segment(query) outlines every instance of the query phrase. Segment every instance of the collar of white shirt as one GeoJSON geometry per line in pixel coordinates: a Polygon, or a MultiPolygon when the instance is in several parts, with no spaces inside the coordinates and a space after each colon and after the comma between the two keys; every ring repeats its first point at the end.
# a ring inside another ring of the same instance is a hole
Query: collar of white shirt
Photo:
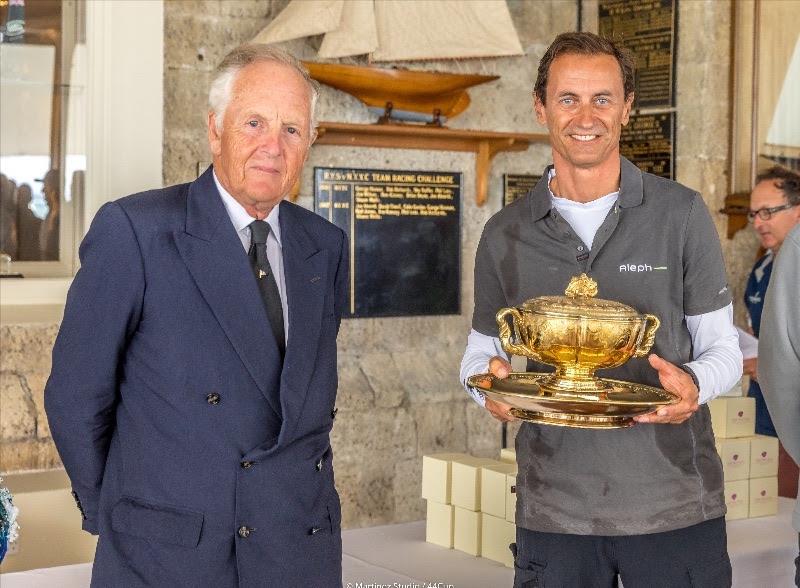
{"type": "MultiPolygon", "coordinates": [[[[216,173],[212,171],[214,181],[218,190],[228,215],[237,233],[246,234],[249,242],[250,234],[247,230],[252,221],[257,220],[249,215],[241,204],[228,193],[218,180],[216,173]]],[[[280,205],[275,205],[265,220],[270,226],[271,232],[274,236],[278,244],[282,249],[279,218],[279,213],[280,205]]]]}

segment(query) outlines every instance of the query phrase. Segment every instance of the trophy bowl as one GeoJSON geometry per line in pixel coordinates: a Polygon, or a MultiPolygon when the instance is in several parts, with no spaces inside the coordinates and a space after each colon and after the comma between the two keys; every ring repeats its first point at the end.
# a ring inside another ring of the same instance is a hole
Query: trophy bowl
{"type": "Polygon", "coordinates": [[[632,357],[645,356],[653,346],[656,331],[660,325],[659,319],[651,314],[639,314],[635,309],[618,302],[595,298],[598,284],[584,273],[571,279],[564,296],[546,296],[530,299],[517,307],[503,308],[496,315],[502,347],[508,353],[523,356],[555,367],[555,373],[538,384],[546,391],[580,395],[584,399],[600,399],[603,392],[612,388],[609,382],[594,375],[595,370],[617,367],[632,357]]]}
{"type": "Polygon", "coordinates": [[[631,307],[618,302],[596,298],[597,284],[585,274],[571,279],[564,296],[545,296],[531,299],[516,307],[501,309],[496,315],[502,347],[507,353],[522,356],[555,367],[554,373],[523,372],[510,374],[507,378],[498,378],[491,374],[479,374],[468,378],[468,385],[482,391],[487,398],[511,406],[510,414],[523,420],[547,424],[583,428],[619,428],[633,425],[635,416],[651,412],[662,406],[679,402],[678,396],[668,391],[647,385],[597,377],[594,371],[619,366],[633,357],[643,357],[651,350],[660,321],[653,314],[641,314],[631,307]]]}

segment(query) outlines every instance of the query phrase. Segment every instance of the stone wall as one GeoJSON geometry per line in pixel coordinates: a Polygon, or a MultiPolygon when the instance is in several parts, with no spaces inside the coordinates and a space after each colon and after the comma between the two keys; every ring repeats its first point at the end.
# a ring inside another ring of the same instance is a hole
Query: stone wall
{"type": "Polygon", "coordinates": [[[45,383],[50,371],[52,347],[59,325],[51,323],[24,323],[0,326],[0,472],[56,468],[61,464],[53,443],[44,409],[43,396],[45,383]]]}
{"type": "MultiPolygon", "coordinates": [[[[460,315],[450,316],[345,320],[341,328],[339,410],[333,434],[337,483],[342,497],[344,524],[351,527],[418,519],[424,515],[424,502],[419,499],[421,455],[446,449],[493,456],[500,447],[500,427],[468,398],[458,382],[458,366],[470,324],[474,251],[484,222],[501,207],[503,173],[539,173],[550,159],[547,146],[534,145],[526,153],[500,154],[495,158],[490,179],[488,204],[477,208],[474,198],[474,157],[470,154],[435,151],[361,149],[326,146],[314,147],[301,177],[300,205],[312,207],[313,166],[332,166],[453,171],[462,173],[462,306],[460,315]]],[[[287,0],[197,1],[166,0],[165,7],[165,93],[164,180],[167,185],[196,178],[198,162],[210,162],[205,131],[206,95],[210,73],[227,51],[254,36],[285,6],[287,0]]],[[[677,179],[702,192],[724,236],[724,217],[717,214],[727,189],[728,91],[711,92],[708,88],[728,88],[730,3],[711,0],[680,2],[677,93],[678,109],[677,179]]],[[[449,125],[453,127],[497,131],[542,132],[532,116],[531,93],[537,62],[556,32],[575,29],[577,4],[573,1],[508,1],[526,56],[517,58],[401,64],[406,67],[501,75],[501,80],[471,89],[472,105],[449,125]]],[[[41,393],[56,325],[17,325],[2,328],[2,471],[48,467],[57,464],[41,409],[41,393]]],[[[372,122],[365,108],[350,96],[323,86],[318,119],[326,121],[372,122]]],[[[746,231],[723,243],[733,289],[738,301],[755,249],[755,240],[746,231]]],[[[314,59],[318,38],[287,43],[287,47],[301,58],[314,59]]]]}

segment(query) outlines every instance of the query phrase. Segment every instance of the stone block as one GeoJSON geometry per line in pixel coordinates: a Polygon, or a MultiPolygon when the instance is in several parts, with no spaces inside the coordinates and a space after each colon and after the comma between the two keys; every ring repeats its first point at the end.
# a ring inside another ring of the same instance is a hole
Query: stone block
{"type": "Polygon", "coordinates": [[[364,373],[374,394],[375,406],[382,408],[392,408],[400,406],[406,396],[406,388],[404,384],[407,375],[400,371],[391,353],[385,352],[377,352],[364,355],[361,366],[364,373]]]}
{"type": "Polygon", "coordinates": [[[374,393],[362,369],[363,362],[359,356],[339,352],[338,361],[338,386],[336,406],[341,409],[366,410],[375,405],[374,393]]]}
{"type": "Polygon", "coordinates": [[[411,405],[433,403],[463,399],[466,394],[459,381],[458,373],[462,350],[458,351],[452,348],[443,348],[427,349],[423,348],[416,351],[402,351],[394,354],[395,360],[409,392],[409,401],[411,405]]]}
{"type": "Polygon", "coordinates": [[[34,438],[36,433],[36,412],[29,392],[26,387],[22,378],[15,373],[3,372],[0,375],[0,438],[4,442],[21,440],[34,438]]]}
{"type": "Polygon", "coordinates": [[[268,19],[278,15],[281,9],[276,10],[274,5],[286,3],[271,1],[266,3],[262,0],[226,0],[220,3],[220,14],[222,18],[230,17],[235,18],[263,20],[263,26],[268,25],[268,19]]]}
{"type": "Polygon", "coordinates": [[[30,393],[35,410],[36,426],[36,437],[40,439],[50,438],[51,434],[50,429],[44,406],[44,390],[48,377],[46,374],[27,374],[23,376],[30,393]]]}
{"type": "Polygon", "coordinates": [[[394,521],[394,464],[389,460],[377,460],[373,462],[351,463],[342,463],[337,455],[334,466],[337,488],[341,499],[343,528],[353,528],[386,524],[394,521]]]}
{"type": "Polygon", "coordinates": [[[434,402],[416,406],[411,409],[416,427],[418,444],[415,450],[415,455],[420,455],[450,451],[463,451],[468,444],[464,404],[463,402],[434,402]]]}
{"type": "Polygon", "coordinates": [[[0,472],[10,472],[32,470],[50,469],[63,467],[54,443],[50,439],[42,440],[31,440],[4,442],[0,445],[0,472]]]}
{"type": "Polygon", "coordinates": [[[208,107],[208,95],[211,73],[198,69],[167,69],[164,74],[164,120],[169,122],[170,127],[205,137],[207,127],[208,107]]]}
{"type": "Polygon", "coordinates": [[[491,416],[487,410],[479,405],[469,397],[465,402],[467,435],[466,439],[468,452],[472,455],[483,457],[497,457],[501,444],[502,424],[491,416]]]}
{"type": "Polygon", "coordinates": [[[208,142],[204,131],[185,132],[178,130],[165,131],[163,170],[165,186],[192,181],[197,178],[197,168],[198,162],[211,163],[211,157],[208,147],[208,142]]]}
{"type": "Polygon", "coordinates": [[[419,490],[421,483],[421,459],[417,457],[409,459],[402,460],[395,463],[394,491],[394,513],[393,522],[402,522],[419,520],[425,515],[425,502],[420,496],[419,490]]]}
{"type": "Polygon", "coordinates": [[[379,462],[392,465],[398,460],[416,457],[417,453],[416,425],[409,411],[405,409],[359,410],[340,409],[331,436],[332,444],[338,460],[363,465],[373,462],[379,462]]]}
{"type": "Polygon", "coordinates": [[[59,327],[58,323],[26,323],[24,324],[12,324],[0,326],[0,371],[4,371],[20,373],[50,373],[52,349],[59,327]]]}

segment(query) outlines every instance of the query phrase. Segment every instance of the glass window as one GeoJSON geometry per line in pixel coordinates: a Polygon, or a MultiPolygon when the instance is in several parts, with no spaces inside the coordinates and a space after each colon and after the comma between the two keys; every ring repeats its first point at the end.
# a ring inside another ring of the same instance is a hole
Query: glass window
{"type": "Polygon", "coordinates": [[[75,268],[75,239],[82,233],[77,225],[83,197],[86,162],[86,77],[85,0],[0,0],[0,165],[0,251],[11,258],[11,266],[0,263],[0,272],[33,276],[69,276],[75,268]]]}

